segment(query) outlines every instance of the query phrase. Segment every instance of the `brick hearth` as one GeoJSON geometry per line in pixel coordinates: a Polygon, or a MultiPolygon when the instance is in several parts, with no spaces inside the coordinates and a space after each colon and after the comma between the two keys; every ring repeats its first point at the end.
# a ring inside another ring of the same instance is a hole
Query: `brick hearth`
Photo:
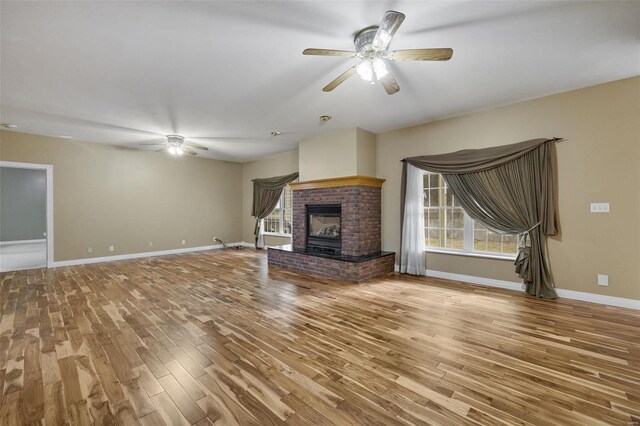
{"type": "Polygon", "coordinates": [[[286,246],[278,248],[270,248],[268,254],[268,262],[270,266],[273,265],[321,276],[357,283],[363,282],[371,279],[383,276],[393,271],[395,260],[395,253],[381,253],[379,257],[360,262],[340,260],[311,255],[306,253],[291,251],[287,251],[286,246]]]}

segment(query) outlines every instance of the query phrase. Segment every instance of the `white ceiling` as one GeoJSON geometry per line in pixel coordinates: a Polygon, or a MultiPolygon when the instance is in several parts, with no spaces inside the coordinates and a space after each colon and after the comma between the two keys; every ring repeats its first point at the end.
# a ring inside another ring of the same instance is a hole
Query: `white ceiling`
{"type": "Polygon", "coordinates": [[[211,149],[205,157],[244,161],[295,148],[298,141],[315,133],[356,126],[377,133],[497,105],[505,104],[640,74],[640,2],[519,1],[503,2],[333,1],[126,2],[1,2],[1,122],[18,124],[20,131],[135,147],[137,142],[155,140],[159,134],[177,133],[189,137],[212,137],[216,140],[197,140],[211,149]],[[391,97],[378,85],[372,86],[355,76],[331,93],[321,92],[322,87],[358,60],[354,59],[302,56],[302,49],[310,47],[353,50],[353,32],[378,23],[387,9],[402,11],[407,17],[393,40],[391,49],[450,47],[456,52],[450,62],[397,62],[389,65],[402,90],[391,97]],[[325,114],[335,117],[328,123],[320,123],[319,116],[325,114]],[[270,137],[271,130],[282,131],[282,137],[270,137]]]}

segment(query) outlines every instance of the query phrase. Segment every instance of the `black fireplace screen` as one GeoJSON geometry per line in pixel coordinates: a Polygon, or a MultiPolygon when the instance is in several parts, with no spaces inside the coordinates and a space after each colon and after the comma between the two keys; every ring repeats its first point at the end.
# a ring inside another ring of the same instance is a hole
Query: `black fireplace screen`
{"type": "Polygon", "coordinates": [[[313,236],[317,236],[339,238],[340,236],[340,216],[333,216],[321,214],[309,214],[309,221],[310,227],[309,234],[313,236]]]}
{"type": "Polygon", "coordinates": [[[307,246],[311,248],[325,248],[339,250],[341,246],[341,205],[307,205],[307,246]]]}

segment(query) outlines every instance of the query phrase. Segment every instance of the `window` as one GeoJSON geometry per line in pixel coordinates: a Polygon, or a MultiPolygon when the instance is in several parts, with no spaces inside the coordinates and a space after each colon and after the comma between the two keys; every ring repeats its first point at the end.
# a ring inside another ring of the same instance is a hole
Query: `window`
{"type": "Polygon", "coordinates": [[[272,213],[270,215],[263,219],[263,229],[265,234],[280,234],[291,235],[292,229],[292,189],[287,185],[284,189],[281,197],[272,213]]]}
{"type": "Polygon", "coordinates": [[[442,176],[438,174],[426,172],[424,176],[425,245],[428,249],[505,256],[514,256],[517,251],[516,235],[499,234],[488,229],[468,216],[464,211],[453,194],[448,188],[442,176]]]}

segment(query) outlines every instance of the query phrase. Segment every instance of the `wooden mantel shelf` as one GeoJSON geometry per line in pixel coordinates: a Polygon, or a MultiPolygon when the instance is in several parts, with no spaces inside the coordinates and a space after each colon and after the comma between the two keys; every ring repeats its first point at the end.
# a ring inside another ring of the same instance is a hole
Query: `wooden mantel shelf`
{"type": "Polygon", "coordinates": [[[364,186],[381,188],[385,179],[359,175],[353,176],[331,178],[297,182],[292,182],[289,184],[292,190],[299,190],[334,187],[355,186],[364,186]]]}

